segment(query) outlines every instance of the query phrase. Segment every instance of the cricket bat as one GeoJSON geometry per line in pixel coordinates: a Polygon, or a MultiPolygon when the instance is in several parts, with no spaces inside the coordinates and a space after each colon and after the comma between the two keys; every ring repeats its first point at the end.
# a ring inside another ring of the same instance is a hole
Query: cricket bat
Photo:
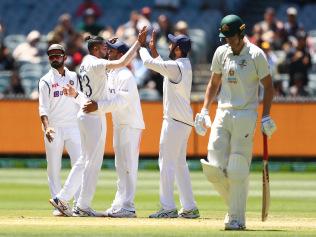
{"type": "Polygon", "coordinates": [[[268,160],[268,148],[267,137],[264,133],[263,135],[263,177],[262,200],[262,220],[263,222],[267,220],[269,210],[270,202],[270,188],[269,179],[268,160]]]}

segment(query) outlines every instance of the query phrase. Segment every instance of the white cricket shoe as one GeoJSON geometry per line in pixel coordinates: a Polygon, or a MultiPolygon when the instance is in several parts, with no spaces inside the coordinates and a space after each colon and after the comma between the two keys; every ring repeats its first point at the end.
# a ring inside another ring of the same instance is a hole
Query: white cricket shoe
{"type": "Polygon", "coordinates": [[[161,209],[155,213],[152,214],[148,217],[151,218],[176,218],[178,217],[178,213],[177,209],[167,210],[166,210],[162,208],[163,209],[161,209]]]}
{"type": "Polygon", "coordinates": [[[63,216],[65,215],[56,208],[54,208],[53,213],[52,211],[53,216],[63,216]]]}
{"type": "Polygon", "coordinates": [[[136,217],[136,212],[134,211],[132,211],[122,208],[118,210],[113,210],[110,212],[108,212],[108,216],[110,217],[117,218],[136,218],[137,216],[136,217]]]}
{"type": "Polygon", "coordinates": [[[76,205],[74,212],[73,211],[73,216],[78,217],[104,217],[106,216],[104,212],[98,212],[89,207],[85,209],[82,209],[77,206],[76,205]]]}
{"type": "Polygon", "coordinates": [[[231,220],[230,222],[226,223],[225,224],[225,230],[245,230],[246,228],[247,227],[241,224],[236,220],[231,220]]]}
{"type": "Polygon", "coordinates": [[[193,208],[195,209],[187,210],[181,209],[178,216],[181,218],[193,219],[201,217],[200,216],[199,211],[197,208],[193,208]]]}
{"type": "Polygon", "coordinates": [[[63,201],[62,201],[56,197],[52,199],[49,199],[49,202],[62,213],[66,216],[72,216],[72,211],[68,203],[63,201]]]}

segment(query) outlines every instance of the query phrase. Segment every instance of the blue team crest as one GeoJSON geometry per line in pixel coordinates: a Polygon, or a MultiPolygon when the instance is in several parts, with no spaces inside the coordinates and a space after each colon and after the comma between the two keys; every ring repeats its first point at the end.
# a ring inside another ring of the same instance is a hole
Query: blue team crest
{"type": "Polygon", "coordinates": [[[247,66],[247,61],[245,59],[241,59],[243,60],[240,60],[238,64],[242,69],[246,66],[247,66]]]}
{"type": "Polygon", "coordinates": [[[74,85],[74,81],[73,80],[69,80],[69,84],[72,85],[74,85]]]}

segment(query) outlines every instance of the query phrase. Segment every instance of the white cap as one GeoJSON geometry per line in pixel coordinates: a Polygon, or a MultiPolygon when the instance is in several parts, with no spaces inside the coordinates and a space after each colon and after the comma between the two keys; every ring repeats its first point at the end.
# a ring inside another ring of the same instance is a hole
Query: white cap
{"type": "Polygon", "coordinates": [[[289,7],[287,10],[287,15],[297,15],[297,9],[294,7],[289,7]]]}
{"type": "Polygon", "coordinates": [[[30,32],[27,36],[27,39],[26,37],[27,42],[31,42],[35,40],[40,38],[40,33],[38,31],[34,30],[30,32]]]}

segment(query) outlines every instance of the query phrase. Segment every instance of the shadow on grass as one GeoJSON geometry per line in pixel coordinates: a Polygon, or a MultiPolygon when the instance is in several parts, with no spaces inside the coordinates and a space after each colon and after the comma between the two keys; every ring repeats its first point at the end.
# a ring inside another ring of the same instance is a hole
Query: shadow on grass
{"type": "Polygon", "coordinates": [[[225,232],[270,232],[268,231],[273,232],[287,232],[288,230],[272,229],[253,229],[237,230],[225,230],[223,229],[220,231],[225,232]]]}

